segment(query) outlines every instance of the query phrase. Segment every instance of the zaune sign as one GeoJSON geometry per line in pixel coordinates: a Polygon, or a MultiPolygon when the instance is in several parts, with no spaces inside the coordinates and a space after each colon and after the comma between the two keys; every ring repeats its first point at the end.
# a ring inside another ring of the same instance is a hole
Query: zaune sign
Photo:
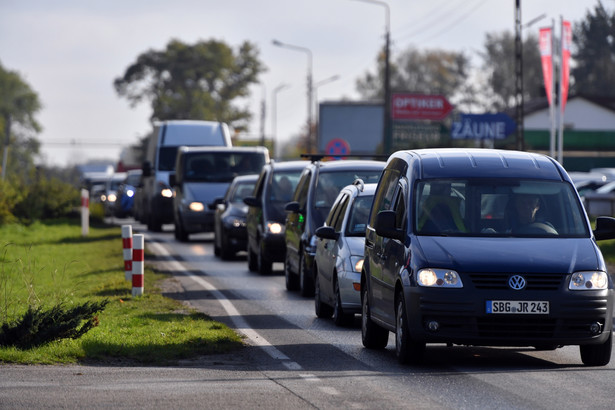
{"type": "Polygon", "coordinates": [[[516,122],[511,119],[506,113],[498,113],[492,114],[489,113],[485,114],[461,114],[461,121],[452,123],[451,136],[454,139],[504,139],[516,130],[516,122]]]}
{"type": "Polygon", "coordinates": [[[442,120],[452,111],[453,107],[444,96],[440,95],[411,94],[405,93],[396,93],[392,95],[391,106],[391,118],[394,120],[442,120]]]}

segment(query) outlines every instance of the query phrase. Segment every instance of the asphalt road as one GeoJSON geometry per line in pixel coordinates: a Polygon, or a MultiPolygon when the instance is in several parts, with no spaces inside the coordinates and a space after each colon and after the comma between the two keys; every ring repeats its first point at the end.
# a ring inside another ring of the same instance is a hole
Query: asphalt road
{"type": "MultiPolygon", "coordinates": [[[[248,271],[245,257],[239,256],[236,260],[224,262],[213,256],[212,235],[199,235],[186,244],[175,242],[171,230],[158,234],[146,232],[146,247],[157,256],[150,262],[173,274],[176,281],[166,290],[167,295],[184,301],[236,329],[245,336],[249,347],[237,354],[205,357],[169,367],[39,366],[1,366],[0,371],[0,408],[285,408],[512,408],[517,409],[558,408],[613,408],[611,390],[615,382],[615,363],[600,368],[589,368],[582,365],[577,347],[567,347],[553,351],[526,349],[452,347],[433,345],[428,346],[426,363],[421,366],[401,366],[396,362],[392,336],[385,351],[368,351],[361,346],[359,316],[351,328],[338,328],[329,320],[316,319],[313,302],[285,289],[282,265],[274,265],[274,274],[264,277],[248,271]]],[[[144,227],[136,224],[133,231],[138,232],[144,227]]]]}

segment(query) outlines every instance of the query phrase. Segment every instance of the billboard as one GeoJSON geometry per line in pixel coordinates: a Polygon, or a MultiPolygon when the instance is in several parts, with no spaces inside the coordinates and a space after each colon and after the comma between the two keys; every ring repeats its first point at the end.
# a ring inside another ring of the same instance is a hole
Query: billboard
{"type": "Polygon", "coordinates": [[[324,102],[319,105],[319,114],[317,150],[321,153],[331,153],[335,155],[354,154],[373,154],[377,152],[383,140],[383,127],[384,109],[382,103],[358,102],[342,102],[324,102]]]}

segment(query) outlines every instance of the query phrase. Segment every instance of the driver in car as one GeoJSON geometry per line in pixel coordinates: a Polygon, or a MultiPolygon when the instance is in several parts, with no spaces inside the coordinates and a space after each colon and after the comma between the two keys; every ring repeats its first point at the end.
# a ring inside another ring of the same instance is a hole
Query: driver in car
{"type": "Polygon", "coordinates": [[[548,222],[537,219],[537,215],[541,205],[539,196],[531,194],[519,194],[514,196],[514,211],[511,220],[511,232],[516,233],[546,233],[557,234],[557,232],[552,225],[548,222]]]}

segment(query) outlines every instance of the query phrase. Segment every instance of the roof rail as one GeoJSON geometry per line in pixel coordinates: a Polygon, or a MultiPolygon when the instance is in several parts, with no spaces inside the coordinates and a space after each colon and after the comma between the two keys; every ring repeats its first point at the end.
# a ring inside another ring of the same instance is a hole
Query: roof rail
{"type": "Polygon", "coordinates": [[[311,161],[319,161],[325,158],[360,158],[381,159],[388,159],[390,155],[374,154],[353,154],[335,155],[322,153],[316,154],[309,154],[300,154],[300,157],[308,159],[311,161]]]}

